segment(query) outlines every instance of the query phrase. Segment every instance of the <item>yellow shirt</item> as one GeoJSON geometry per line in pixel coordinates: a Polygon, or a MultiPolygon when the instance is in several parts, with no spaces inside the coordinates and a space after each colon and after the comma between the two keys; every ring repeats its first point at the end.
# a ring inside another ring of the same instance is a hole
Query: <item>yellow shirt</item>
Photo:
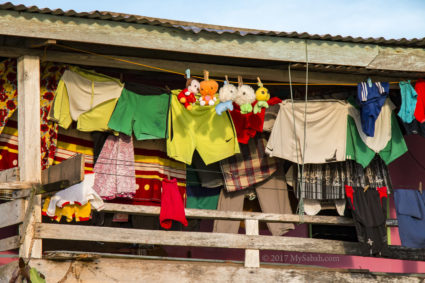
{"type": "Polygon", "coordinates": [[[70,70],[65,71],[64,75],[59,82],[55,95],[55,99],[49,114],[49,120],[55,121],[62,127],[66,129],[70,126],[73,120],[77,122],[77,129],[81,131],[91,132],[92,131],[104,131],[109,130],[107,125],[123,88],[123,84],[117,79],[91,71],[78,68],[79,67],[70,67],[70,70]]]}
{"type": "MultiPolygon", "coordinates": [[[[66,222],[70,222],[75,218],[76,223],[77,222],[82,221],[88,221],[90,218],[91,210],[91,206],[90,202],[89,202],[82,206],[76,204],[72,205],[66,205],[61,208],[60,207],[56,207],[55,214],[52,218],[58,222],[60,222],[62,216],[66,217],[66,222]]],[[[50,201],[50,197],[46,198],[42,209],[42,214],[48,216],[47,213],[47,209],[49,205],[50,201]]]]}

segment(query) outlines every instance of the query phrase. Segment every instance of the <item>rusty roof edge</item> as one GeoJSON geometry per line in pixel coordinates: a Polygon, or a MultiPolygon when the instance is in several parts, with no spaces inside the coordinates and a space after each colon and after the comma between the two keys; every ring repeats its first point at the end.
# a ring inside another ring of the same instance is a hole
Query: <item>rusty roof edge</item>
{"type": "Polygon", "coordinates": [[[153,25],[176,28],[190,32],[197,33],[204,31],[219,34],[227,33],[232,34],[239,34],[240,36],[253,35],[263,35],[290,38],[344,42],[398,46],[403,46],[425,48],[425,38],[416,38],[408,39],[404,38],[398,39],[386,39],[383,37],[376,38],[370,37],[365,38],[359,37],[346,36],[325,34],[326,35],[312,34],[304,32],[301,33],[297,32],[272,31],[253,29],[233,27],[200,23],[165,19],[113,12],[105,11],[77,12],[73,10],[66,11],[59,9],[40,8],[36,6],[14,5],[11,1],[0,5],[0,10],[10,10],[22,12],[45,14],[49,14],[57,16],[62,16],[113,21],[153,25]]]}

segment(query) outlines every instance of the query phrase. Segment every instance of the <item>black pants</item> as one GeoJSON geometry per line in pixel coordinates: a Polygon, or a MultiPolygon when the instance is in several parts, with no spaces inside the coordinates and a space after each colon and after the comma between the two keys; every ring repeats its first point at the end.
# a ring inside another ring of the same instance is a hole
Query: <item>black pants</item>
{"type": "Polygon", "coordinates": [[[346,186],[345,189],[348,202],[352,212],[358,239],[361,245],[361,251],[363,256],[372,255],[389,255],[388,249],[386,227],[387,187],[377,188],[370,188],[366,190],[361,187],[356,187],[346,186]]]}

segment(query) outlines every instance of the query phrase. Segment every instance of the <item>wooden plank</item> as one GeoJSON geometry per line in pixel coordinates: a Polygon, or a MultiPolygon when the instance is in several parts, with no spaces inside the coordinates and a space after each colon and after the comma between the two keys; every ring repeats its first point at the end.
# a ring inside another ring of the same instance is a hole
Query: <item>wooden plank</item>
{"type": "Polygon", "coordinates": [[[132,243],[160,245],[183,246],[212,247],[246,249],[275,250],[320,253],[360,255],[359,243],[344,242],[329,240],[309,239],[294,237],[262,236],[252,235],[244,235],[220,233],[193,232],[189,233],[185,232],[167,231],[144,230],[117,228],[56,224],[36,223],[35,237],[39,239],[54,239],[109,242],[132,243]]]}
{"type": "Polygon", "coordinates": [[[80,154],[76,154],[76,155],[72,157],[67,159],[59,164],[51,166],[48,168],[42,171],[41,180],[42,184],[56,183],[63,181],[69,181],[68,185],[70,186],[80,182],[84,180],[84,155],[80,154]]]}
{"type": "MultiPolygon", "coordinates": [[[[191,69],[192,75],[203,75],[203,70],[207,68],[214,77],[223,77],[228,74],[230,78],[235,78],[240,75],[247,79],[251,79],[255,80],[261,73],[261,79],[267,81],[288,82],[288,70],[281,70],[274,67],[268,68],[257,68],[222,65],[158,59],[152,59],[135,57],[113,56],[118,59],[127,60],[140,64],[144,64],[181,72],[187,68],[191,69]]],[[[146,71],[154,71],[151,69],[138,65],[117,61],[94,55],[79,53],[75,53],[49,50],[45,53],[41,50],[28,49],[22,48],[0,47],[0,56],[5,57],[18,57],[24,54],[31,54],[37,56],[44,57],[46,61],[74,64],[83,64],[87,66],[95,66],[126,69],[146,71]]],[[[310,83],[356,83],[364,80],[365,75],[318,72],[309,72],[309,79],[310,83]]],[[[375,81],[396,81],[405,79],[405,77],[400,77],[392,75],[385,76],[369,75],[375,81]]],[[[305,71],[291,70],[292,82],[305,82],[305,71]]]]}
{"type": "MultiPolygon", "coordinates": [[[[40,141],[40,66],[39,57],[33,56],[23,56],[18,58],[17,71],[18,85],[17,83],[18,93],[18,103],[19,107],[18,116],[18,145],[19,149],[18,160],[20,175],[20,181],[39,183],[41,180],[41,143],[33,141],[40,141]]],[[[32,241],[34,233],[34,222],[41,222],[41,196],[35,196],[32,204],[27,201],[25,209],[29,212],[28,226],[21,226],[20,236],[24,236],[20,251],[20,256],[26,258],[31,257],[40,258],[42,253],[41,244],[41,240],[32,241]]]]}
{"type": "MultiPolygon", "coordinates": [[[[302,217],[296,214],[274,214],[268,213],[246,212],[220,211],[214,210],[192,209],[185,209],[186,217],[191,218],[207,219],[228,220],[243,220],[248,219],[268,222],[305,223],[312,224],[345,225],[353,225],[353,221],[351,218],[336,216],[311,216],[305,215],[302,217]]],[[[109,203],[105,203],[103,211],[108,212],[117,212],[140,215],[159,215],[160,211],[160,207],[136,205],[132,205],[109,203]]]]}
{"type": "Polygon", "coordinates": [[[397,49],[381,47],[379,50],[379,54],[371,61],[367,67],[369,69],[392,70],[406,70],[406,68],[413,72],[423,72],[425,69],[425,54],[414,49],[410,50],[404,50],[400,48],[397,49]]]}
{"type": "Polygon", "coordinates": [[[22,222],[24,218],[24,210],[25,204],[23,199],[19,199],[11,201],[0,204],[0,228],[6,227],[12,225],[17,224],[22,222]]]}
{"type": "MultiPolygon", "coordinates": [[[[100,258],[93,262],[75,261],[57,261],[41,259],[31,259],[31,265],[44,275],[49,282],[59,282],[65,277],[64,282],[88,282],[93,283],[116,282],[158,282],[162,283],[193,282],[227,283],[240,282],[250,283],[259,282],[351,282],[391,282],[416,283],[423,282],[423,275],[417,274],[389,274],[368,272],[367,270],[356,271],[308,266],[271,266],[255,269],[245,268],[239,264],[206,262],[191,262],[163,260],[100,258]]],[[[17,267],[17,261],[0,267],[0,282],[8,282],[13,272],[17,267]]]]}
{"type": "MultiPolygon", "coordinates": [[[[247,267],[253,267],[257,268],[260,267],[260,254],[258,249],[249,249],[245,250],[245,255],[244,266],[247,267]]],[[[259,224],[258,220],[245,220],[245,225],[246,235],[259,235],[259,224]]]]}
{"type": "Polygon", "coordinates": [[[0,183],[8,182],[19,181],[19,168],[17,167],[13,168],[12,168],[0,171],[0,183]]]}
{"type": "Polygon", "coordinates": [[[32,186],[36,183],[31,182],[27,182],[15,181],[16,182],[12,182],[0,183],[0,190],[23,190],[32,188],[32,186]]]}
{"type": "Polygon", "coordinates": [[[15,249],[19,248],[19,236],[14,236],[6,238],[0,240],[0,251],[6,251],[15,249]]]}

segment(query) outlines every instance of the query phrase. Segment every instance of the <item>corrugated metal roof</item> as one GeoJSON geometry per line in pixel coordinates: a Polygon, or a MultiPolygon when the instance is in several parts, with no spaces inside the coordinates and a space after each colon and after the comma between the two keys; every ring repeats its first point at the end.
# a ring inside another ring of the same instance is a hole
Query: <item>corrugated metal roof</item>
{"type": "Polygon", "coordinates": [[[93,19],[131,23],[145,24],[176,28],[195,33],[203,31],[221,34],[225,33],[238,34],[242,36],[249,35],[264,35],[291,38],[334,41],[360,43],[375,44],[397,46],[425,47],[425,38],[417,39],[418,38],[410,39],[403,38],[401,39],[386,39],[382,37],[376,38],[371,37],[367,38],[335,35],[335,36],[329,34],[321,35],[314,34],[293,32],[284,32],[248,29],[197,23],[164,19],[141,16],[103,11],[81,12],[77,12],[73,10],[64,11],[60,9],[39,8],[36,6],[15,5],[9,2],[0,5],[0,10],[9,10],[32,13],[49,14],[59,16],[73,17],[93,19]]]}

